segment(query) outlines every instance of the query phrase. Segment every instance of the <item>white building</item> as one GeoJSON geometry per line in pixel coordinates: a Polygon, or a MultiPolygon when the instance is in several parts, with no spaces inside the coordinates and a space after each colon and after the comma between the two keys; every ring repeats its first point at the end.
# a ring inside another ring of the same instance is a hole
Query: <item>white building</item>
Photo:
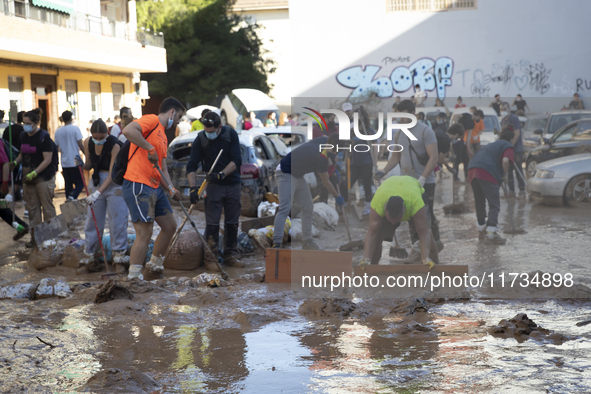
{"type": "Polygon", "coordinates": [[[569,103],[573,94],[577,91],[589,107],[591,103],[584,98],[591,95],[591,47],[586,43],[591,34],[591,26],[586,21],[586,16],[591,10],[591,2],[584,0],[560,1],[554,0],[397,0],[299,0],[290,2],[290,18],[293,46],[298,54],[292,57],[293,97],[356,97],[372,91],[384,100],[384,106],[390,106],[396,96],[407,98],[414,94],[414,85],[419,84],[428,94],[427,104],[432,105],[436,97],[445,98],[445,105],[453,107],[460,95],[468,105],[488,105],[496,93],[510,101],[519,93],[527,100],[532,112],[553,111],[569,103]]]}

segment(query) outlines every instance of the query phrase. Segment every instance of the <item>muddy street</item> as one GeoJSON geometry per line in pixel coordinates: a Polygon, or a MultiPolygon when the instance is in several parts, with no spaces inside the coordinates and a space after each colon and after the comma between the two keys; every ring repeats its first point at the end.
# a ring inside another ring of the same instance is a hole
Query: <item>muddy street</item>
{"type": "MultiPolygon", "coordinates": [[[[107,289],[100,273],[76,274],[76,269],[59,265],[38,271],[29,266],[24,240],[15,247],[8,234],[0,234],[0,286],[35,283],[49,277],[68,283],[73,293],[36,300],[0,300],[0,392],[61,393],[71,392],[132,393],[287,393],[496,392],[550,393],[591,391],[591,335],[587,324],[576,324],[590,319],[591,273],[588,254],[591,237],[588,212],[568,208],[533,205],[524,198],[502,199],[500,227],[510,228],[509,208],[514,212],[514,227],[526,230],[524,234],[508,235],[506,245],[487,245],[478,240],[472,192],[469,185],[455,185],[456,201],[465,201],[469,212],[457,215],[445,215],[441,207],[452,202],[452,182],[446,178],[436,188],[435,214],[440,222],[441,238],[445,246],[439,255],[442,265],[468,265],[470,275],[544,272],[573,275],[573,286],[537,292],[515,287],[469,288],[459,298],[434,298],[425,293],[421,297],[365,299],[352,294],[350,298],[302,299],[294,296],[289,285],[260,282],[265,265],[262,253],[245,258],[246,268],[228,268],[230,280],[217,287],[197,286],[190,280],[205,271],[201,268],[191,271],[165,270],[161,276],[130,281],[119,280],[119,291],[110,290],[107,302],[95,303],[96,295],[107,289]]],[[[334,232],[323,230],[315,241],[325,250],[335,250],[349,240],[345,228],[340,224],[334,232]]],[[[352,239],[363,239],[367,223],[349,214],[352,239]]],[[[402,247],[411,247],[406,224],[396,231],[402,247]]],[[[389,258],[390,244],[385,243],[380,264],[402,264],[401,260],[389,258]]],[[[204,225],[203,211],[191,214],[199,227],[204,225]]],[[[355,251],[353,259],[355,265],[363,253],[355,251]]],[[[175,212],[179,224],[183,213],[175,212]]]]}

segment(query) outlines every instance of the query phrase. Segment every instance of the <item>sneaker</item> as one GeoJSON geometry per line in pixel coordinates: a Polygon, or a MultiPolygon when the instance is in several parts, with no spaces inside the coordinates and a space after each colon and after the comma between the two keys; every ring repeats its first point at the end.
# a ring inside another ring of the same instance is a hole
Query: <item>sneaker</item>
{"type": "Polygon", "coordinates": [[[313,241],[311,240],[307,240],[309,241],[305,241],[302,245],[302,250],[320,250],[319,246],[313,241]]]}
{"type": "Polygon", "coordinates": [[[226,255],[223,257],[225,266],[243,268],[245,267],[245,263],[241,262],[235,254],[231,254],[233,255],[226,255]]]}
{"type": "Polygon", "coordinates": [[[115,269],[116,273],[121,275],[125,274],[129,265],[130,261],[130,256],[125,255],[125,252],[114,252],[113,255],[113,262],[115,266],[115,269]]]}
{"type": "Polygon", "coordinates": [[[16,241],[20,240],[22,238],[27,234],[29,233],[29,229],[30,228],[26,227],[20,232],[16,232],[18,233],[14,235],[13,240],[16,241]]]}
{"type": "Polygon", "coordinates": [[[362,213],[363,216],[369,216],[370,214],[370,203],[366,202],[365,205],[364,209],[362,213]]]}
{"type": "Polygon", "coordinates": [[[496,244],[501,245],[506,243],[506,239],[502,237],[498,234],[498,228],[496,227],[488,227],[486,231],[486,235],[485,239],[487,244],[496,244]]]}
{"type": "Polygon", "coordinates": [[[70,195],[67,199],[67,202],[75,201],[76,199],[71,196],[70,195]]]}
{"type": "Polygon", "coordinates": [[[142,269],[143,267],[140,265],[131,265],[129,271],[127,278],[128,279],[136,279],[143,280],[142,269]]]}
{"type": "Polygon", "coordinates": [[[481,239],[485,239],[486,235],[486,230],[487,226],[486,224],[482,225],[479,225],[477,222],[478,235],[478,239],[483,240],[481,239]]]}
{"type": "Polygon", "coordinates": [[[164,268],[163,263],[163,258],[162,256],[158,256],[152,255],[151,260],[146,263],[146,267],[150,272],[155,273],[160,273],[162,272],[164,268]]]}
{"type": "Polygon", "coordinates": [[[437,241],[436,242],[438,253],[442,251],[444,247],[443,241],[439,240],[437,241]]]}
{"type": "Polygon", "coordinates": [[[26,219],[27,218],[29,217],[28,210],[25,210],[23,215],[26,219]]]}

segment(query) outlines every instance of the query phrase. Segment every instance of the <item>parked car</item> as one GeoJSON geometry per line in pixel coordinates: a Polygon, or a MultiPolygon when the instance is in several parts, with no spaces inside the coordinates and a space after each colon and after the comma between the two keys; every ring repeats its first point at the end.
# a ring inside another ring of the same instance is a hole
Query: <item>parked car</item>
{"type": "Polygon", "coordinates": [[[201,114],[204,109],[208,109],[220,115],[221,112],[219,108],[213,106],[207,105],[199,105],[201,106],[194,107],[188,110],[186,114],[188,118],[192,121],[196,120],[201,118],[201,114]]]}
{"type": "MultiPolygon", "coordinates": [[[[263,200],[265,193],[269,192],[277,193],[277,185],[275,177],[275,170],[281,158],[273,142],[258,129],[252,129],[247,131],[243,131],[239,134],[242,163],[240,170],[242,180],[241,215],[255,217],[257,213],[257,207],[263,200]]],[[[190,156],[191,148],[199,132],[194,131],[174,139],[169,146],[167,156],[167,164],[173,185],[182,193],[184,200],[189,200],[190,190],[186,172],[186,166],[190,156]]],[[[206,175],[201,168],[196,171],[197,186],[200,186],[206,175]]],[[[196,208],[203,209],[202,201],[196,208]]]]}
{"type": "Polygon", "coordinates": [[[446,115],[448,119],[451,114],[451,112],[447,111],[447,113],[445,107],[417,107],[415,111],[415,114],[419,114],[417,113],[422,112],[425,114],[425,119],[431,122],[432,126],[435,127],[436,123],[436,118],[439,113],[446,113],[446,115]]]}
{"type": "Polygon", "coordinates": [[[528,191],[532,199],[548,204],[567,204],[573,207],[587,208],[591,208],[591,153],[584,153],[564,157],[547,161],[539,165],[533,177],[528,180],[528,191]]]}
{"type": "Polygon", "coordinates": [[[525,152],[528,152],[537,147],[541,145],[541,134],[546,125],[549,115],[539,114],[541,115],[529,115],[522,130],[523,134],[523,143],[525,152]],[[537,134],[534,131],[539,130],[537,134]]]}
{"type": "Polygon", "coordinates": [[[550,160],[579,153],[583,146],[591,146],[591,119],[583,119],[569,123],[560,129],[549,139],[544,138],[544,145],[531,150],[528,154],[526,160],[526,172],[529,178],[535,174],[537,166],[541,163],[550,160]]]}
{"type": "MultiPolygon", "coordinates": [[[[485,107],[478,107],[478,109],[482,110],[484,114],[483,120],[485,128],[480,138],[481,146],[483,146],[493,142],[497,140],[497,135],[500,128],[500,124],[496,113],[493,108],[485,107]]],[[[469,108],[465,107],[457,108],[452,111],[452,115],[450,121],[450,125],[457,122],[457,119],[464,113],[469,113],[469,108]]]]}
{"type": "Polygon", "coordinates": [[[535,133],[540,136],[541,142],[543,138],[550,139],[557,131],[566,125],[574,121],[581,119],[587,119],[591,118],[591,111],[579,110],[575,110],[571,111],[562,111],[550,114],[546,123],[546,124],[541,133],[535,133]]]}
{"type": "Polygon", "coordinates": [[[279,119],[279,109],[272,99],[264,93],[258,90],[252,89],[235,89],[223,98],[220,107],[221,113],[220,115],[223,125],[228,124],[235,128],[237,127],[237,121],[239,114],[246,118],[250,112],[254,112],[257,118],[264,124],[268,112],[276,112],[276,119],[279,119]]]}
{"type": "Polygon", "coordinates": [[[287,155],[292,149],[301,144],[307,142],[307,132],[306,127],[292,126],[282,126],[274,128],[265,128],[259,129],[269,137],[271,138],[274,136],[278,138],[283,142],[287,148],[287,153],[283,154],[280,152],[283,156],[287,155]]]}

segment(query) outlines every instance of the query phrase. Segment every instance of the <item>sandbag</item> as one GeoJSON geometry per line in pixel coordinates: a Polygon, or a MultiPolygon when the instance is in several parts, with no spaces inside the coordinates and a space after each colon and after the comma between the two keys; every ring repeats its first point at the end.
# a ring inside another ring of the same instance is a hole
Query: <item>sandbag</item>
{"type": "Polygon", "coordinates": [[[81,240],[74,240],[64,248],[63,257],[63,261],[62,265],[69,267],[75,268],[79,268],[82,259],[86,257],[85,252],[85,242],[81,240]]]}
{"type": "MultiPolygon", "coordinates": [[[[302,226],[301,219],[292,219],[291,221],[291,225],[290,234],[292,242],[303,242],[302,231],[302,226]]],[[[320,233],[318,229],[313,225],[312,226],[312,236],[316,238],[320,238],[320,233]]]]}
{"type": "Polygon", "coordinates": [[[62,297],[66,297],[72,293],[70,286],[65,282],[51,278],[43,278],[40,282],[35,293],[35,298],[38,299],[50,298],[54,296],[62,297]]]}
{"type": "Polygon", "coordinates": [[[270,216],[274,216],[279,206],[279,204],[272,202],[262,201],[259,205],[257,209],[257,217],[260,218],[270,216]]]}
{"type": "Polygon", "coordinates": [[[33,299],[38,285],[27,283],[23,283],[21,284],[14,284],[10,285],[0,288],[0,300],[7,299],[33,299]]]}
{"type": "Polygon", "coordinates": [[[40,250],[34,247],[29,259],[29,264],[38,270],[40,270],[49,267],[54,267],[58,265],[62,258],[63,254],[63,249],[61,245],[54,241],[45,241],[40,250]]]}
{"type": "Polygon", "coordinates": [[[339,215],[335,209],[325,203],[322,202],[314,204],[313,221],[314,225],[319,228],[328,229],[334,230],[338,224],[339,215]]]}
{"type": "Polygon", "coordinates": [[[248,235],[252,241],[253,241],[256,246],[264,251],[271,246],[272,243],[270,239],[263,233],[257,229],[253,229],[249,230],[248,235]]]}
{"type": "Polygon", "coordinates": [[[203,264],[204,250],[203,246],[200,240],[193,231],[185,231],[180,234],[169,255],[164,263],[164,267],[169,269],[184,270],[195,270],[203,264]]]}

